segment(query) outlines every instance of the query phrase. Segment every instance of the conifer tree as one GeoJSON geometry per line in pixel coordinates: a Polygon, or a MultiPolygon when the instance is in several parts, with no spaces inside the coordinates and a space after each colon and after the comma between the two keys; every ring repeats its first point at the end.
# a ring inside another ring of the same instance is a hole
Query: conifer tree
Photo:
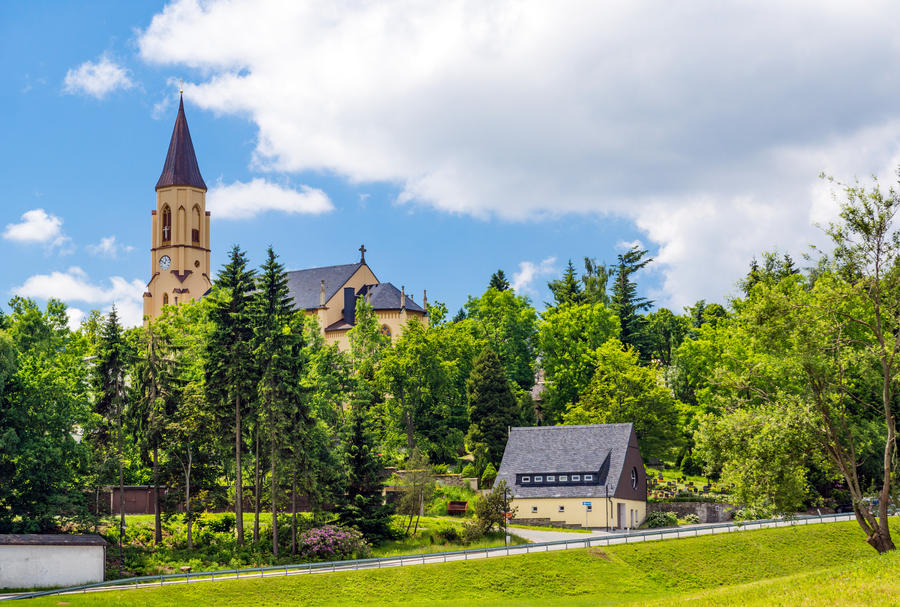
{"type": "Polygon", "coordinates": [[[498,269],[491,277],[488,287],[493,288],[499,291],[503,291],[510,288],[510,282],[506,279],[504,271],[502,269],[498,269]]]}
{"type": "Polygon", "coordinates": [[[549,282],[548,287],[552,292],[556,306],[584,303],[585,297],[576,275],[575,267],[570,259],[564,272],[561,278],[549,282]]]}
{"type": "Polygon", "coordinates": [[[618,263],[616,268],[611,307],[618,315],[621,329],[619,338],[624,344],[631,345],[646,356],[645,331],[645,319],[638,313],[648,309],[653,305],[653,301],[637,296],[637,285],[632,279],[632,275],[654,260],[643,257],[649,252],[634,245],[630,250],[623,254],[618,255],[618,263]]]}
{"type": "Polygon", "coordinates": [[[218,275],[210,313],[212,328],[208,343],[206,381],[210,402],[219,403],[225,428],[233,434],[235,441],[235,508],[237,544],[244,545],[242,473],[241,457],[242,449],[242,415],[250,396],[254,394],[256,386],[251,347],[252,331],[250,323],[251,293],[254,287],[254,272],[248,269],[246,256],[236,244],[232,249],[229,261],[218,275]],[[234,425],[224,422],[230,416],[229,411],[233,411],[234,425]]]}
{"type": "Polygon", "coordinates": [[[516,399],[511,389],[503,367],[495,351],[487,346],[476,359],[467,384],[470,424],[467,442],[472,449],[486,460],[482,465],[490,463],[499,465],[508,437],[508,428],[521,422],[516,399]]]}
{"type": "MultiPolygon", "coordinates": [[[[304,341],[302,317],[297,316],[293,309],[293,300],[290,296],[284,267],[279,263],[273,250],[269,246],[253,300],[254,354],[260,373],[258,392],[262,421],[268,435],[272,516],[272,538],[274,555],[278,556],[278,532],[277,517],[278,469],[281,453],[285,447],[284,437],[292,417],[300,417],[300,428],[295,427],[294,431],[303,431],[311,422],[309,407],[302,397],[300,382],[304,341]]],[[[303,442],[303,436],[294,438],[303,442]]]]}
{"type": "Polygon", "coordinates": [[[118,316],[115,304],[102,327],[98,347],[98,351],[93,380],[97,396],[95,411],[101,415],[107,428],[114,427],[115,437],[115,456],[118,472],[120,508],[120,539],[123,535],[125,526],[123,418],[125,414],[126,398],[126,371],[130,357],[118,316]]]}
{"type": "Polygon", "coordinates": [[[368,413],[360,406],[355,406],[350,415],[346,449],[347,459],[347,491],[337,510],[341,523],[355,527],[373,544],[389,538],[391,534],[390,527],[392,508],[383,503],[382,490],[382,472],[385,464],[376,450],[373,433],[369,430],[368,413]]]}

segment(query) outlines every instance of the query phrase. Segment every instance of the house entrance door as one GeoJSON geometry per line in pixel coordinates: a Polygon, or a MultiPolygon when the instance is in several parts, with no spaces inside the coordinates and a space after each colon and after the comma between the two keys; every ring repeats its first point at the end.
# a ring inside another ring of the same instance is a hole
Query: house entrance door
{"type": "Polygon", "coordinates": [[[626,518],[626,505],[620,502],[617,506],[617,522],[619,528],[624,529],[627,523],[626,518]]]}

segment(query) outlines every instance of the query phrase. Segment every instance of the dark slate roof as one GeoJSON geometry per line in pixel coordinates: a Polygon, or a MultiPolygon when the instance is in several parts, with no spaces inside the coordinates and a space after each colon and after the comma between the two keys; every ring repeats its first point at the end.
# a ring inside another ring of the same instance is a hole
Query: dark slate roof
{"type": "MultiPolygon", "coordinates": [[[[392,283],[380,283],[373,285],[366,285],[359,291],[358,295],[363,295],[370,294],[369,303],[374,310],[399,310],[401,307],[401,292],[392,283]]],[[[424,308],[415,302],[408,294],[406,297],[406,308],[408,311],[425,312],[424,308]]]]}
{"type": "Polygon", "coordinates": [[[621,475],[632,430],[632,423],[623,424],[516,427],[511,429],[496,480],[505,480],[516,498],[550,498],[605,497],[614,495],[621,475]],[[519,486],[515,484],[516,474],[546,474],[580,472],[599,472],[608,456],[610,460],[608,472],[598,485],[558,486],[519,486]]]}
{"type": "Polygon", "coordinates": [[[27,545],[31,546],[46,545],[97,546],[106,546],[107,542],[103,538],[98,535],[75,535],[53,534],[0,534],[0,545],[27,545]]]}
{"type": "Polygon", "coordinates": [[[200,172],[185,115],[182,97],[180,102],[175,124],[162,173],[156,185],[156,189],[175,185],[196,187],[206,190],[207,188],[200,172]]]}
{"type": "Polygon", "coordinates": [[[297,308],[302,309],[311,309],[318,308],[320,304],[320,282],[325,279],[326,302],[330,300],[347,281],[363,264],[355,263],[292,271],[287,272],[289,290],[297,308]]]}
{"type": "Polygon", "coordinates": [[[348,330],[353,328],[355,325],[348,323],[342,319],[332,324],[325,328],[325,331],[348,330]]]}

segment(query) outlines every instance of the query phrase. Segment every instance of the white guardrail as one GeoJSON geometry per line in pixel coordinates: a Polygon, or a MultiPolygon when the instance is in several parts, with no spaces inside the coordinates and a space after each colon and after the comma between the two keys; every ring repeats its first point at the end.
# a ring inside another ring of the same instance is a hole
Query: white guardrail
{"type": "Polygon", "coordinates": [[[467,550],[351,560],[308,563],[265,567],[134,577],[64,588],[18,594],[2,597],[0,601],[23,599],[70,593],[102,591],[116,589],[144,588],[169,584],[231,580],[251,577],[260,578],[301,574],[327,573],[341,571],[382,568],[485,558],[558,550],[562,550],[661,540],[766,528],[854,520],[854,513],[789,517],[788,518],[698,525],[688,527],[636,530],[591,537],[467,550]]]}

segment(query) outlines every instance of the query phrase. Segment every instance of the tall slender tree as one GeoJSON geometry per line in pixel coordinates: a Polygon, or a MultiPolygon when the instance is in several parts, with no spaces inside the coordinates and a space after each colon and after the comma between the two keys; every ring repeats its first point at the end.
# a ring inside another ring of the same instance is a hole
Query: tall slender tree
{"type": "Polygon", "coordinates": [[[489,463],[499,466],[508,436],[508,427],[521,423],[521,417],[517,406],[517,402],[498,356],[488,345],[476,359],[467,383],[470,425],[467,437],[467,442],[470,448],[484,459],[478,468],[482,468],[489,463]]]}
{"type": "Polygon", "coordinates": [[[115,436],[115,450],[119,484],[120,526],[119,530],[120,538],[124,536],[125,522],[124,474],[124,427],[123,422],[126,404],[126,372],[130,359],[130,355],[118,317],[117,311],[114,304],[101,330],[96,363],[94,369],[94,387],[97,395],[95,409],[105,419],[108,426],[114,428],[115,436]]]}
{"type": "Polygon", "coordinates": [[[252,353],[252,329],[250,321],[252,291],[254,287],[254,272],[247,268],[246,254],[235,245],[231,251],[229,261],[218,275],[211,305],[210,318],[212,329],[208,342],[206,379],[209,401],[221,404],[224,429],[232,431],[234,437],[236,537],[238,545],[244,544],[242,467],[241,458],[243,448],[242,413],[255,391],[257,374],[254,368],[252,353]],[[228,410],[233,411],[233,426],[225,421],[229,417],[228,410]]]}
{"type": "Polygon", "coordinates": [[[551,291],[554,298],[555,306],[570,305],[575,305],[584,303],[585,297],[578,279],[574,265],[570,259],[564,272],[562,277],[549,282],[548,287],[551,291]]]}
{"type": "Polygon", "coordinates": [[[621,329],[619,338],[625,344],[633,346],[646,357],[645,330],[645,319],[639,313],[648,309],[653,305],[653,301],[637,295],[637,286],[632,277],[638,271],[654,260],[650,258],[645,258],[648,252],[635,244],[629,251],[618,255],[611,307],[618,315],[621,329]]]}
{"type": "Polygon", "coordinates": [[[510,284],[506,277],[504,272],[502,269],[498,269],[491,277],[488,287],[493,288],[499,291],[503,291],[510,288],[510,284]]]}
{"type": "MultiPolygon", "coordinates": [[[[263,424],[268,436],[272,517],[272,540],[274,556],[278,555],[278,527],[277,523],[278,469],[285,443],[284,438],[290,422],[299,420],[302,428],[308,428],[311,421],[309,405],[303,397],[301,386],[304,353],[303,320],[293,309],[293,299],[290,295],[284,267],[278,261],[273,249],[268,247],[266,261],[262,267],[254,298],[254,354],[260,373],[258,393],[263,424]]],[[[304,437],[295,435],[293,439],[303,441],[304,437]]]]}

